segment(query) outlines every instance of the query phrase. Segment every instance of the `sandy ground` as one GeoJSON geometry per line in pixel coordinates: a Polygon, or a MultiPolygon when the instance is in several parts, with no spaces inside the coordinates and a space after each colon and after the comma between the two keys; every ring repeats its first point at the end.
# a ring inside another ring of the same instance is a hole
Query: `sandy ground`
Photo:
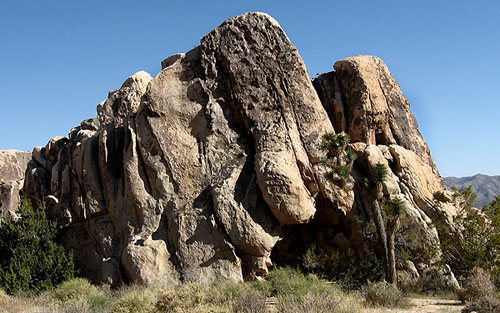
{"type": "Polygon", "coordinates": [[[412,307],[405,309],[389,309],[385,308],[369,309],[366,310],[367,313],[380,313],[384,312],[391,313],[455,313],[460,313],[463,308],[463,306],[459,301],[455,300],[444,299],[427,297],[417,298],[411,298],[412,307]]]}
{"type": "MultiPolygon", "coordinates": [[[[357,312],[370,313],[460,313],[464,306],[462,305],[460,301],[434,297],[422,297],[418,296],[410,298],[411,306],[405,309],[397,308],[365,308],[358,307],[359,301],[354,304],[353,310],[357,312]]],[[[276,298],[268,298],[267,305],[268,303],[268,312],[272,313],[277,311],[275,306],[276,302],[276,298]]]]}

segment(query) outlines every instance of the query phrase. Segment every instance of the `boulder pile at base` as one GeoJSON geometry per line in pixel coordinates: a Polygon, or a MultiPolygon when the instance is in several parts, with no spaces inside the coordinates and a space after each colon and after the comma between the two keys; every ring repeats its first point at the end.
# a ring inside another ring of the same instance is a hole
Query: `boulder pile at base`
{"type": "MultiPolygon", "coordinates": [[[[98,106],[98,117],[86,120],[70,131],[68,137],[55,137],[43,148],[35,148],[27,168],[23,194],[35,203],[45,203],[47,214],[58,222],[64,247],[74,250],[76,263],[82,273],[96,282],[114,285],[124,282],[149,283],[160,281],[172,285],[193,281],[211,282],[221,279],[239,281],[265,274],[274,263],[284,264],[298,259],[307,246],[313,243],[325,251],[359,245],[360,219],[369,220],[371,212],[366,183],[377,164],[382,163],[390,170],[382,188],[385,197],[404,201],[411,221],[424,230],[413,247],[417,250],[436,242],[437,233],[430,223],[438,214],[452,215],[456,209],[446,200],[437,207],[434,196],[437,192],[449,196],[406,98],[384,62],[373,56],[355,56],[335,62],[335,71],[311,79],[300,55],[276,20],[264,13],[246,13],[226,21],[201,39],[200,45],[187,53],[174,55],[161,62],[162,69],[155,78],[144,72],[139,72],[127,79],[119,89],[109,93],[109,98],[98,106]],[[358,155],[346,184],[326,178],[328,169],[322,162],[326,152],[320,148],[323,136],[342,132],[350,134],[350,148],[358,155]]],[[[434,264],[436,259],[419,259],[407,266],[420,272],[434,264]]]]}

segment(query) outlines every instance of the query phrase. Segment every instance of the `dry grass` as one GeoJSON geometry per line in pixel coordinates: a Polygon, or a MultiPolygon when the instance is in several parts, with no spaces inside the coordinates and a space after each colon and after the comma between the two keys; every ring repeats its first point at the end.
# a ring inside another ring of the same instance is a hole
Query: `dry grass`
{"type": "Polygon", "coordinates": [[[34,312],[48,312],[51,305],[51,300],[47,293],[36,296],[28,296],[20,295],[8,296],[4,291],[0,289],[0,312],[25,312],[29,313],[34,312]]]}
{"type": "Polygon", "coordinates": [[[276,306],[276,312],[283,313],[317,313],[321,312],[338,313],[357,313],[364,312],[365,307],[364,306],[361,297],[356,293],[346,294],[338,292],[339,293],[332,293],[328,295],[317,295],[313,293],[309,293],[301,302],[294,298],[286,297],[280,298],[276,306]]]}
{"type": "Polygon", "coordinates": [[[156,294],[152,288],[148,288],[142,289],[137,288],[126,291],[122,291],[121,294],[115,296],[116,300],[114,302],[112,311],[118,313],[151,313],[155,312],[156,294]]]}
{"type": "MultiPolygon", "coordinates": [[[[164,285],[148,286],[129,286],[116,290],[111,290],[94,286],[82,279],[71,280],[61,285],[54,290],[35,297],[19,295],[9,296],[0,290],[0,312],[99,312],[144,313],[161,312],[184,313],[210,312],[215,313],[266,313],[292,313],[299,312],[310,313],[323,312],[327,313],[402,312],[406,310],[375,306],[376,302],[366,303],[366,293],[353,291],[344,291],[336,285],[315,277],[292,272],[288,269],[272,272],[268,280],[249,283],[220,282],[212,285],[190,283],[175,287],[168,287],[164,285]]],[[[383,288],[376,284],[372,284],[369,291],[384,299],[391,296],[389,288],[383,288]]],[[[394,304],[381,303],[388,307],[394,304]]]]}
{"type": "Polygon", "coordinates": [[[379,306],[391,308],[406,308],[410,305],[407,297],[403,292],[401,292],[395,284],[391,284],[384,281],[377,283],[373,283],[369,282],[362,290],[365,302],[370,306],[379,306]]]}

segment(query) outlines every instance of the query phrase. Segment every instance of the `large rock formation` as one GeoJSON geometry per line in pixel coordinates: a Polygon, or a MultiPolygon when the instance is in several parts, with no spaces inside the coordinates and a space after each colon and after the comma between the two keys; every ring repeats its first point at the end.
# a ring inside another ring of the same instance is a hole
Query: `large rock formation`
{"type": "Polygon", "coordinates": [[[0,217],[5,216],[14,216],[11,214],[18,209],[20,202],[19,192],[23,185],[24,177],[27,165],[31,158],[31,152],[11,150],[0,151],[0,217]]]}
{"type": "MultiPolygon", "coordinates": [[[[162,71],[154,78],[143,72],[135,74],[98,106],[98,119],[87,120],[72,130],[67,138],[53,138],[45,148],[35,148],[23,191],[32,200],[46,203],[48,214],[59,222],[64,246],[74,250],[77,264],[93,281],[114,284],[122,281],[145,283],[161,280],[171,284],[188,281],[213,281],[220,278],[239,280],[266,273],[274,258],[279,261],[289,245],[298,248],[321,239],[322,247],[354,244],[360,228],[355,217],[370,218],[370,201],[366,191],[366,179],[376,164],[383,163],[391,170],[383,188],[386,198],[402,198],[407,205],[411,220],[423,227],[425,238],[419,247],[436,238],[436,231],[428,224],[440,208],[434,204],[433,194],[444,187],[429,150],[419,131],[406,99],[384,63],[375,57],[361,56],[338,61],[335,72],[325,74],[312,81],[298,52],[278,23],[265,13],[247,13],[228,20],[204,37],[200,45],[187,53],[172,56],[162,61],[162,71]],[[320,161],[326,154],[320,148],[323,134],[347,131],[352,137],[352,148],[358,156],[348,185],[325,178],[328,168],[320,161]]],[[[287,257],[297,259],[297,253],[287,257]]]]}

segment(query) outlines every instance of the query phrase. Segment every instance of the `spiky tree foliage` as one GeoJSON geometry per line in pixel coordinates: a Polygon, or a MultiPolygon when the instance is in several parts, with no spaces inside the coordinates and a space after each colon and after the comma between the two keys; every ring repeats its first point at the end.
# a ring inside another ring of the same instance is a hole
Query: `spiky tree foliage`
{"type": "Polygon", "coordinates": [[[357,156],[348,146],[350,139],[349,135],[343,132],[337,134],[327,133],[322,136],[322,141],[320,145],[320,149],[326,152],[326,157],[321,158],[321,163],[329,168],[329,170],[325,175],[326,178],[333,181],[340,180],[344,187],[349,179],[352,170],[353,164],[357,156]]]}
{"type": "Polygon", "coordinates": [[[50,288],[74,276],[74,267],[72,255],[61,246],[55,242],[57,228],[55,223],[47,220],[43,206],[36,212],[29,203],[24,201],[18,212],[21,218],[17,221],[5,220],[0,223],[0,287],[11,294],[19,291],[36,293],[50,288]]]}
{"type": "Polygon", "coordinates": [[[405,213],[406,211],[406,206],[405,202],[401,199],[400,198],[396,198],[389,201],[387,205],[388,210],[388,214],[386,214],[390,217],[399,217],[405,213]]]}
{"type": "Polygon", "coordinates": [[[328,151],[333,154],[336,154],[336,151],[346,148],[350,141],[350,138],[348,134],[344,132],[342,132],[337,134],[329,133],[325,133],[322,137],[322,141],[320,145],[321,149],[325,151],[328,151]]]}
{"type": "Polygon", "coordinates": [[[345,164],[347,165],[340,165],[338,168],[338,174],[343,181],[346,181],[349,177],[352,169],[352,165],[351,165],[345,164]]]}
{"type": "Polygon", "coordinates": [[[388,170],[386,166],[385,165],[381,163],[377,163],[375,167],[373,169],[373,178],[372,178],[375,184],[376,189],[376,198],[380,200],[383,196],[383,183],[386,179],[388,174],[388,170]]]}

